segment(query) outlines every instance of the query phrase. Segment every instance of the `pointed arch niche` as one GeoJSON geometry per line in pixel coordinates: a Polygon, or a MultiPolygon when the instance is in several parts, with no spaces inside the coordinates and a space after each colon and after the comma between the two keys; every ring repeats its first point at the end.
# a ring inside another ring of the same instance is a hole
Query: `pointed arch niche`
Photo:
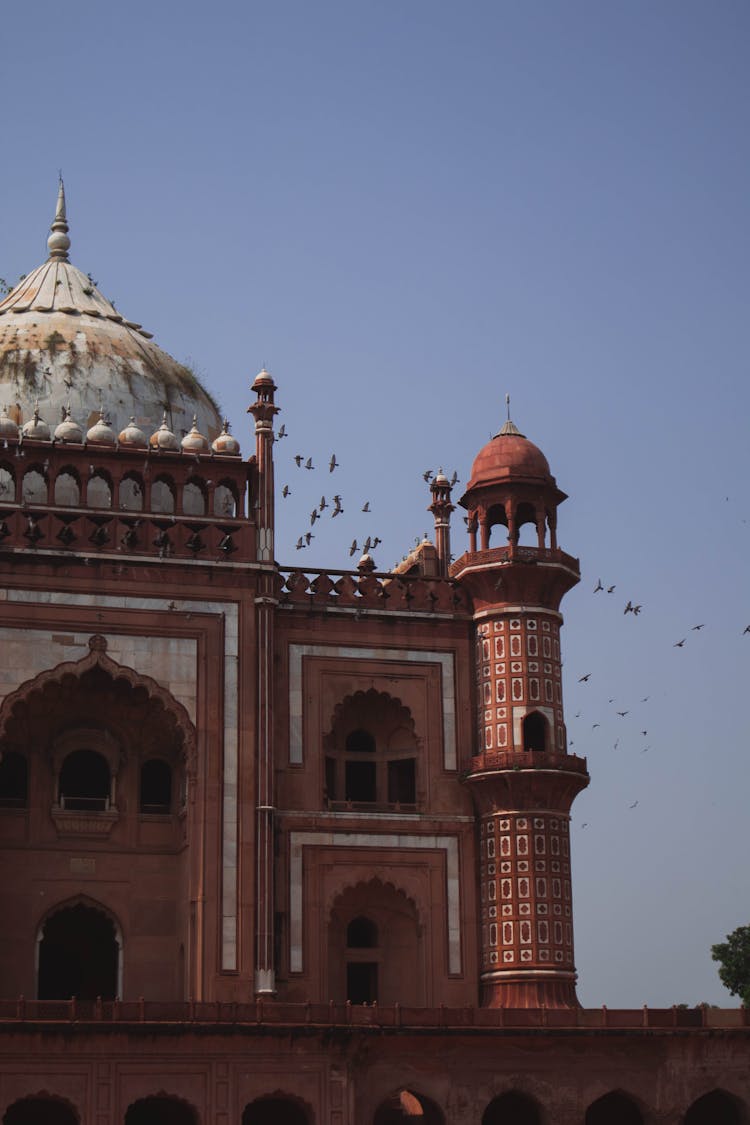
{"type": "Polygon", "coordinates": [[[397,699],[386,693],[370,689],[347,696],[335,709],[329,731],[324,737],[324,799],[329,808],[372,808],[416,810],[420,802],[418,783],[418,757],[419,745],[411,712],[397,699]]]}
{"type": "Polygon", "coordinates": [[[332,905],[327,926],[329,997],[338,1002],[349,1001],[354,1004],[374,1003],[389,1005],[421,1006],[425,1004],[425,958],[423,929],[415,902],[394,885],[376,878],[348,888],[338,895],[332,905]]]}
{"type": "MultiPolygon", "coordinates": [[[[127,999],[144,994],[154,999],[184,999],[191,988],[196,966],[180,963],[180,946],[190,949],[189,887],[191,835],[186,794],[196,766],[196,732],[184,707],[156,681],[110,659],[105,637],[91,636],[88,653],[79,661],[63,663],[29,680],[5,699],[0,709],[0,753],[22,755],[27,767],[26,807],[22,810],[28,841],[20,898],[28,897],[28,908],[15,910],[0,931],[0,994],[36,994],[35,949],[40,982],[46,981],[48,954],[62,965],[67,947],[72,965],[77,951],[71,945],[78,921],[82,937],[77,949],[84,961],[85,942],[110,948],[110,970],[105,992],[127,999]],[[92,902],[79,908],[67,902],[74,914],[47,918],[39,932],[30,923],[40,900],[32,898],[32,886],[47,886],[48,902],[77,893],[94,872],[99,885],[111,885],[107,911],[92,902]],[[119,917],[115,935],[96,931],[95,911],[119,917]],[[75,855],[61,867],[54,858],[58,840],[74,841],[75,855]],[[117,984],[111,985],[111,964],[116,964],[117,984]],[[129,942],[134,932],[140,942],[129,942]]],[[[62,967],[51,976],[68,988],[62,967]]]]}

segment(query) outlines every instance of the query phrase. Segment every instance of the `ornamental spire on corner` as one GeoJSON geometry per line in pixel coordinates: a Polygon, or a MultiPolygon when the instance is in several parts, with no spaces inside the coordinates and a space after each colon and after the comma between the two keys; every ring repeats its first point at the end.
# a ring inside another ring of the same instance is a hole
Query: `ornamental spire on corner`
{"type": "Polygon", "coordinates": [[[511,419],[510,414],[510,395],[506,394],[505,398],[506,406],[507,418],[500,431],[496,436],[518,436],[525,437],[518,428],[517,428],[511,419]]]}
{"type": "Polygon", "coordinates": [[[50,258],[64,261],[68,261],[68,252],[71,243],[68,234],[69,227],[67,222],[64,183],[60,173],[58,193],[55,215],[47,242],[50,258]]]}

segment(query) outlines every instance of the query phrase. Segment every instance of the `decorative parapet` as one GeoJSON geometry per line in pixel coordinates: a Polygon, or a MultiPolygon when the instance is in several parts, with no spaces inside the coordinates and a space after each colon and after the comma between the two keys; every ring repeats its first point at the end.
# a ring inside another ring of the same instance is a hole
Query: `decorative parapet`
{"type": "Polygon", "coordinates": [[[544,770],[553,770],[583,774],[587,774],[587,760],[578,756],[544,751],[524,751],[516,752],[487,751],[472,757],[470,773],[495,771],[544,770]]]}
{"type": "Polygon", "coordinates": [[[470,613],[470,606],[464,591],[451,579],[372,573],[362,575],[357,571],[331,571],[311,569],[282,569],[280,574],[279,605],[370,610],[405,613],[457,615],[470,613]]]}

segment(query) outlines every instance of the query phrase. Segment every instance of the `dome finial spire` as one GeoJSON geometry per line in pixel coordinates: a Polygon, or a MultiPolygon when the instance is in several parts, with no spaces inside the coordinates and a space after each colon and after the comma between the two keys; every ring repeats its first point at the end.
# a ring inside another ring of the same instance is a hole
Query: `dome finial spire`
{"type": "Polygon", "coordinates": [[[510,394],[506,393],[505,398],[507,418],[497,436],[505,436],[512,435],[524,437],[512,421],[510,415],[510,394]]]}
{"type": "Polygon", "coordinates": [[[57,201],[55,215],[47,242],[50,255],[50,259],[57,259],[68,262],[68,251],[70,247],[69,229],[66,214],[66,205],[64,183],[60,171],[57,201]]]}

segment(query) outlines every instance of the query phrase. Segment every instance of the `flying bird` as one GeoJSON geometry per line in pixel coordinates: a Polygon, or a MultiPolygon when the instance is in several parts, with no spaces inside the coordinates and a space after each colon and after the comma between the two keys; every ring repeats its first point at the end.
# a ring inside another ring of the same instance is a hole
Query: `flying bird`
{"type": "Polygon", "coordinates": [[[451,487],[454,487],[456,483],[458,483],[460,479],[456,471],[454,471],[451,478],[450,483],[451,487]]]}
{"type": "Polygon", "coordinates": [[[311,471],[314,467],[312,463],[312,458],[310,457],[309,456],[305,463],[305,468],[311,471]]]}
{"type": "Polygon", "coordinates": [[[368,536],[363,546],[363,553],[366,554],[371,550],[372,545],[371,538],[368,536]]]}
{"type": "Polygon", "coordinates": [[[692,627],[692,631],[699,631],[703,628],[705,627],[705,623],[701,624],[698,624],[692,627]]]}
{"type": "Polygon", "coordinates": [[[325,510],[328,505],[327,504],[325,496],[322,496],[319,506],[319,511],[321,512],[325,510]]]}
{"type": "Polygon", "coordinates": [[[608,587],[607,586],[606,592],[609,594],[613,593],[616,587],[616,585],[612,585],[608,587]]]}
{"type": "Polygon", "coordinates": [[[578,682],[586,682],[590,679],[591,673],[583,675],[579,678],[578,682]]]}
{"type": "Polygon", "coordinates": [[[604,587],[599,578],[597,581],[596,587],[595,585],[593,592],[598,592],[604,589],[604,587]]]}
{"type": "Polygon", "coordinates": [[[294,456],[294,460],[298,468],[302,465],[304,459],[303,455],[298,454],[294,456]]]}
{"type": "Polygon", "coordinates": [[[331,457],[329,463],[329,472],[333,472],[338,466],[339,468],[339,463],[337,462],[335,452],[331,457]]]}
{"type": "Polygon", "coordinates": [[[370,504],[369,500],[367,501],[366,501],[361,510],[362,512],[369,513],[370,511],[370,504]]]}
{"type": "Polygon", "coordinates": [[[311,541],[311,539],[315,537],[312,532],[306,532],[304,537],[306,542],[306,545],[309,546],[311,541]]]}
{"type": "Polygon", "coordinates": [[[683,639],[673,645],[673,647],[683,647],[686,641],[686,638],[683,638],[683,639]]]}
{"type": "Polygon", "coordinates": [[[600,726],[600,724],[599,723],[596,723],[592,724],[592,730],[600,726]]]}
{"type": "Polygon", "coordinates": [[[635,616],[638,616],[642,609],[643,608],[641,604],[636,604],[633,608],[633,612],[635,616]]]}
{"type": "Polygon", "coordinates": [[[319,517],[319,514],[317,508],[314,508],[311,513],[310,520],[311,526],[314,526],[314,524],[319,517]]]}
{"type": "Polygon", "coordinates": [[[296,544],[296,548],[297,550],[302,549],[305,547],[305,543],[303,537],[300,537],[297,542],[296,544]]]}
{"type": "Polygon", "coordinates": [[[349,556],[351,557],[357,552],[358,548],[357,539],[353,540],[349,550],[349,556]]]}
{"type": "Polygon", "coordinates": [[[290,490],[288,485],[284,485],[284,486],[282,490],[282,496],[283,498],[287,498],[290,494],[290,490]]]}
{"type": "Polygon", "coordinates": [[[343,513],[343,509],[340,496],[334,496],[334,502],[335,506],[332,512],[332,519],[338,515],[343,513]]]}
{"type": "Polygon", "coordinates": [[[630,612],[634,612],[634,608],[632,603],[629,599],[624,610],[624,614],[626,614],[630,612]]]}
{"type": "Polygon", "coordinates": [[[628,807],[631,809],[632,809],[636,808],[639,802],[637,800],[628,807]]]}
{"type": "Polygon", "coordinates": [[[424,471],[422,475],[423,475],[423,479],[427,482],[432,478],[433,474],[432,470],[428,470],[424,471]]]}
{"type": "Polygon", "coordinates": [[[744,628],[742,636],[743,635],[750,633],[750,625],[749,625],[744,628]]]}
{"type": "Polygon", "coordinates": [[[623,711],[618,711],[617,714],[622,717],[624,717],[629,713],[628,709],[623,711]]]}
{"type": "Polygon", "coordinates": [[[285,424],[282,424],[277,434],[277,440],[280,440],[288,436],[285,428],[285,424]]]}
{"type": "Polygon", "coordinates": [[[376,549],[378,545],[382,542],[382,539],[376,536],[375,536],[372,543],[372,549],[376,549]]]}

